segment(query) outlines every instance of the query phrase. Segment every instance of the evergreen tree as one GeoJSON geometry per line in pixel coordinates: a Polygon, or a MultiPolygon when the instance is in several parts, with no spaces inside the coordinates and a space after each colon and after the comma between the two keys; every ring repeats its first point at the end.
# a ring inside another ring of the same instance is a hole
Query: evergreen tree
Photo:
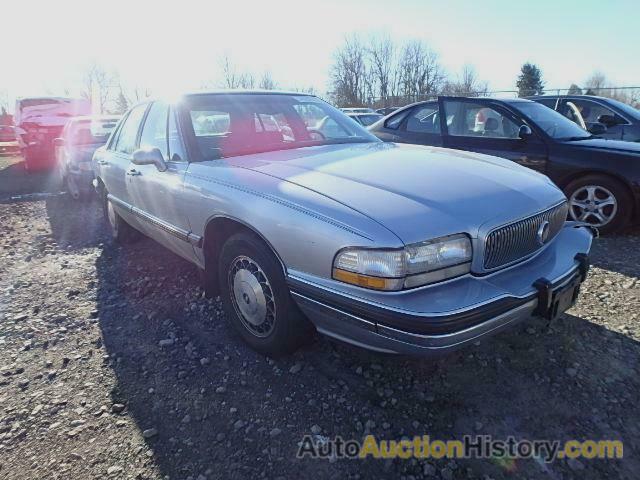
{"type": "Polygon", "coordinates": [[[572,83],[569,88],[568,91],[568,95],[582,95],[583,93],[582,89],[577,85],[574,83],[572,83]]]}
{"type": "Polygon", "coordinates": [[[122,114],[126,112],[129,108],[129,103],[121,87],[118,96],[116,100],[116,112],[114,113],[122,114]]]}
{"type": "Polygon", "coordinates": [[[542,80],[542,74],[540,69],[534,64],[526,63],[521,67],[521,72],[516,83],[518,90],[518,96],[521,97],[533,95],[542,95],[544,92],[544,83],[542,80]]]}

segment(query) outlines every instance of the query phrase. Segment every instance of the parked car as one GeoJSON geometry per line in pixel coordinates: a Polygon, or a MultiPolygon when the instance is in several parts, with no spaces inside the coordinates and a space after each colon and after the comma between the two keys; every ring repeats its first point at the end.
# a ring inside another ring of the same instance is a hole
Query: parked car
{"type": "Polygon", "coordinates": [[[75,117],[69,120],[62,131],[61,137],[54,139],[56,163],[62,184],[75,200],[92,192],[93,170],[91,162],[95,150],[105,144],[121,116],[107,115],[99,116],[85,116],[75,117]]]}
{"type": "Polygon", "coordinates": [[[388,115],[391,113],[392,113],[400,108],[401,107],[387,107],[383,108],[380,108],[374,111],[384,116],[388,115]]]}
{"type": "Polygon", "coordinates": [[[54,140],[59,137],[65,125],[71,117],[91,114],[91,101],[84,99],[57,97],[32,97],[17,99],[14,120],[25,168],[28,172],[30,171],[50,169],[55,167],[55,153],[54,140]]]}
{"type": "Polygon", "coordinates": [[[373,113],[346,113],[346,115],[354,120],[361,125],[366,127],[373,124],[385,116],[375,112],[373,113]]]}
{"type": "Polygon", "coordinates": [[[251,347],[270,355],[291,351],[308,338],[313,326],[321,333],[362,347],[385,352],[428,354],[442,352],[468,344],[533,315],[554,318],[573,304],[588,268],[587,256],[592,242],[591,229],[565,221],[568,206],[565,196],[547,177],[499,158],[447,150],[383,143],[326,102],[307,94],[275,92],[216,92],[186,95],[174,104],[152,101],[139,104],[127,113],[106,145],[95,152],[96,187],[103,199],[105,215],[114,238],[124,243],[143,233],[201,268],[207,294],[221,296],[228,321],[251,347]],[[262,116],[275,117],[294,137],[262,128],[262,116]],[[311,128],[306,116],[329,118],[323,131],[311,128]],[[208,116],[219,121],[204,122],[208,116]]]}
{"type": "Polygon", "coordinates": [[[635,142],[640,142],[640,110],[617,100],[603,97],[584,95],[565,95],[559,96],[545,95],[528,97],[530,99],[554,109],[579,125],[603,138],[635,142]],[[600,130],[599,123],[606,128],[604,132],[600,130]]]}
{"type": "Polygon", "coordinates": [[[339,109],[346,114],[353,113],[375,113],[375,110],[371,108],[365,107],[348,107],[344,108],[339,109]]]}
{"type": "Polygon", "coordinates": [[[422,102],[408,106],[371,126],[369,130],[383,140],[446,147],[503,157],[547,175],[563,190],[569,199],[569,215],[571,219],[589,223],[605,233],[617,230],[637,218],[640,211],[640,144],[596,138],[560,114],[533,101],[522,99],[506,99],[451,97],[441,97],[436,101],[422,102]]]}
{"type": "Polygon", "coordinates": [[[6,125],[0,125],[0,155],[17,155],[20,151],[14,126],[6,125]]]}

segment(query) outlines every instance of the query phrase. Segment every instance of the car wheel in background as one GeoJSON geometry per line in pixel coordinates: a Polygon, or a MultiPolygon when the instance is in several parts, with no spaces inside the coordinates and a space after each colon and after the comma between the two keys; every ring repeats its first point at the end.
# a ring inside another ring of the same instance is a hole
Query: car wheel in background
{"type": "Polygon", "coordinates": [[[120,243],[131,243],[139,239],[143,235],[132,227],[118,214],[113,205],[107,198],[107,193],[105,190],[103,197],[103,213],[113,239],[120,243]]]}
{"type": "Polygon", "coordinates": [[[252,348],[261,353],[274,356],[290,353],[303,344],[306,339],[310,338],[313,328],[291,298],[280,263],[263,241],[254,235],[246,233],[239,233],[229,237],[222,247],[218,267],[218,279],[222,301],[227,318],[233,327],[252,348]]]}
{"type": "Polygon", "coordinates": [[[627,189],[621,182],[605,176],[597,175],[588,175],[572,182],[564,189],[569,201],[569,216],[571,220],[581,221],[591,224],[599,229],[601,233],[605,234],[617,231],[627,225],[631,217],[632,211],[632,199],[627,189]]]}

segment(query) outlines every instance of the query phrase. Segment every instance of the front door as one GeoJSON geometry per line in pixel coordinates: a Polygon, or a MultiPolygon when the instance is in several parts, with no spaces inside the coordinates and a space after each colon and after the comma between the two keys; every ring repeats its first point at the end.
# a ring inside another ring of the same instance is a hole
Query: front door
{"type": "Polygon", "coordinates": [[[607,106],[595,101],[588,99],[579,99],[574,98],[562,100],[559,112],[573,120],[570,112],[576,107],[584,121],[585,125],[588,131],[595,123],[603,123],[607,128],[606,133],[597,136],[608,139],[622,140],[624,132],[624,125],[629,123],[627,121],[607,106]]]}
{"type": "Polygon", "coordinates": [[[534,133],[526,138],[520,138],[519,133],[520,127],[526,123],[511,112],[494,102],[485,100],[450,97],[440,97],[439,102],[441,117],[441,127],[443,131],[443,142],[445,147],[481,153],[506,158],[545,174],[548,155],[546,144],[534,133]]]}
{"type": "Polygon", "coordinates": [[[117,132],[117,136],[104,154],[97,159],[98,167],[109,193],[112,197],[111,201],[118,213],[125,221],[140,230],[142,226],[130,209],[132,202],[127,186],[128,180],[128,172],[131,156],[136,147],[137,139],[141,123],[147,108],[149,104],[141,104],[132,109],[117,132]]]}
{"type": "Polygon", "coordinates": [[[172,112],[171,113],[172,121],[168,122],[170,112],[168,104],[160,102],[154,102],[148,112],[140,136],[139,148],[158,148],[164,157],[167,169],[161,172],[155,165],[136,165],[132,163],[128,164],[127,187],[136,214],[140,220],[144,232],[157,241],[184,258],[193,261],[195,254],[189,235],[191,229],[184,210],[183,199],[183,188],[185,174],[188,164],[184,155],[179,152],[180,144],[172,112]],[[168,138],[173,139],[169,143],[168,138]]]}

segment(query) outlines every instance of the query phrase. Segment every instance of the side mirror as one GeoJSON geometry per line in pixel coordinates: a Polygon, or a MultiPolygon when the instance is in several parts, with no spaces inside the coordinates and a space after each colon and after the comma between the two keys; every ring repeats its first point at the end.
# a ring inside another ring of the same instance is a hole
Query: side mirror
{"type": "Polygon", "coordinates": [[[63,138],[55,138],[53,141],[53,145],[56,147],[60,147],[64,146],[65,143],[63,138]]]}
{"type": "Polygon", "coordinates": [[[131,161],[136,165],[155,165],[158,171],[164,172],[167,168],[165,161],[161,152],[158,148],[154,147],[152,148],[146,148],[137,150],[133,153],[131,161]]]}
{"type": "Polygon", "coordinates": [[[518,134],[519,138],[525,140],[529,138],[533,135],[533,133],[531,129],[528,125],[521,125],[518,132],[518,134]]]}
{"type": "Polygon", "coordinates": [[[597,118],[597,122],[607,127],[615,125],[618,123],[616,118],[614,115],[606,114],[602,114],[597,118]]]}
{"type": "Polygon", "coordinates": [[[601,135],[606,133],[607,129],[607,127],[602,123],[595,123],[590,126],[588,130],[591,134],[596,135],[601,135]]]}

